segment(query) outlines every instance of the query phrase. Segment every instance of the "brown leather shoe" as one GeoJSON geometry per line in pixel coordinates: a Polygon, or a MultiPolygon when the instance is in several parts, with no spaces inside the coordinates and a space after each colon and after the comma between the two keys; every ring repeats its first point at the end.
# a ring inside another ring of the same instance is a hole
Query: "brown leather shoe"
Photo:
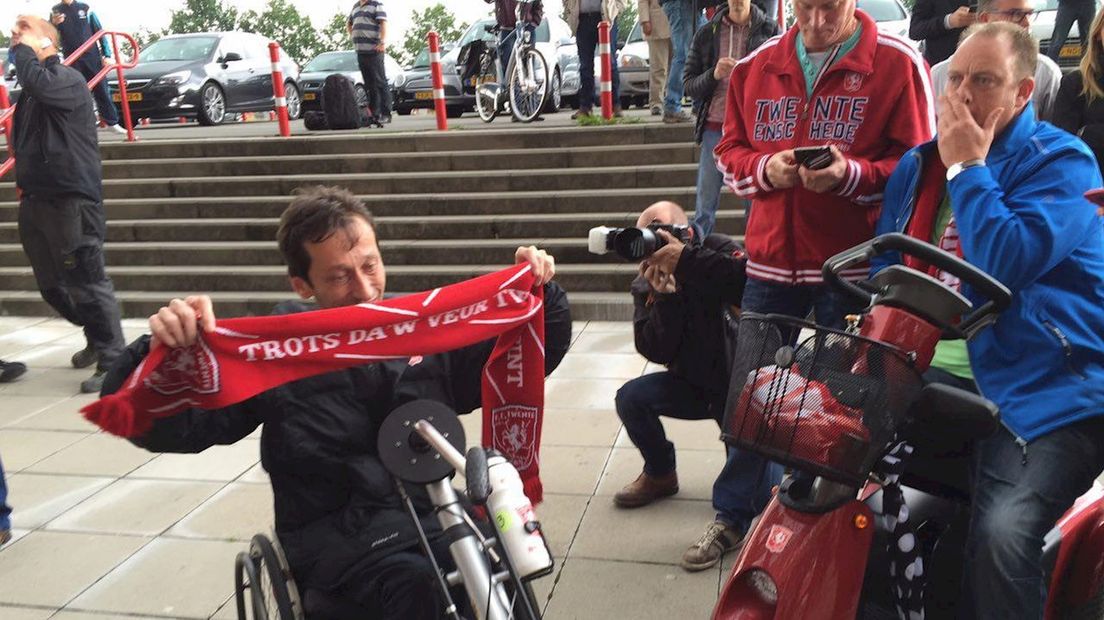
{"type": "Polygon", "coordinates": [[[634,481],[627,485],[614,496],[614,504],[622,508],[632,508],[644,506],[662,498],[674,495],[679,491],[677,472],[672,472],[664,476],[654,477],[642,472],[634,481]]]}

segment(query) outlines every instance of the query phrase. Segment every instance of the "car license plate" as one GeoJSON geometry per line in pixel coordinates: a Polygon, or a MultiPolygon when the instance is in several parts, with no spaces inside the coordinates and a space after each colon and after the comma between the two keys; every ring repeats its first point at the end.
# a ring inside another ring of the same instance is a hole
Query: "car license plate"
{"type": "Polygon", "coordinates": [[[1075,43],[1071,44],[1064,44],[1059,54],[1060,58],[1079,58],[1081,55],[1081,47],[1080,43],[1075,43]]]}
{"type": "Polygon", "coordinates": [[[312,101],[316,99],[316,95],[315,93],[311,93],[307,92],[309,93],[304,93],[303,98],[304,101],[312,101]]]}
{"type": "Polygon", "coordinates": [[[432,91],[422,91],[414,93],[414,98],[417,100],[429,100],[433,98],[433,94],[432,91]]]}
{"type": "MultiPolygon", "coordinates": [[[[143,99],[143,94],[139,92],[138,93],[132,92],[127,94],[127,98],[128,102],[141,102],[143,99]]],[[[113,96],[113,102],[121,102],[121,94],[116,92],[113,96]]]]}

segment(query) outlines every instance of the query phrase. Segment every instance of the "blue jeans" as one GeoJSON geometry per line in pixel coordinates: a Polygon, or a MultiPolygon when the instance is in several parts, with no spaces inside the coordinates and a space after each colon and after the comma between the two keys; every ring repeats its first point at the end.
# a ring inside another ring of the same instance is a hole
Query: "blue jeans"
{"type": "Polygon", "coordinates": [[[681,110],[684,91],[683,74],[688,51],[696,29],[698,20],[693,9],[694,3],[684,0],[671,0],[661,5],[670,25],[672,53],[669,69],[664,108],[666,112],[673,113],[681,110]]]}
{"type": "Polygon", "coordinates": [[[704,235],[709,235],[715,226],[716,214],[723,185],[723,175],[717,167],[713,152],[721,137],[721,131],[705,129],[702,135],[697,182],[695,215],[694,222],[701,228],[704,235]]]}
{"type": "Polygon", "coordinates": [[[1053,61],[1058,62],[1061,49],[1067,40],[1072,25],[1076,20],[1079,30],[1079,35],[1082,42],[1082,55],[1088,51],[1087,34],[1090,30],[1096,7],[1094,0],[1059,0],[1052,33],[1051,43],[1048,50],[1048,55],[1053,61]]]}
{"type": "MultiPolygon", "coordinates": [[[[596,95],[595,86],[595,53],[598,43],[598,25],[601,20],[601,13],[582,13],[579,17],[579,22],[576,34],[577,47],[580,66],[581,87],[578,96],[579,110],[589,111],[594,107],[596,95]]],[[[616,43],[618,35],[616,20],[611,25],[610,33],[611,49],[611,69],[612,93],[614,106],[619,105],[619,94],[620,90],[616,43]]]]}
{"type": "MultiPolygon", "coordinates": [[[[724,397],[711,397],[681,377],[666,371],[645,375],[629,381],[618,390],[615,400],[616,410],[630,438],[640,451],[644,461],[644,472],[650,476],[662,476],[676,471],[675,448],[666,435],[659,416],[690,420],[714,419],[719,425],[723,415],[724,397]]],[[[713,487],[713,505],[720,520],[745,532],[754,517],[761,512],[770,498],[771,487],[781,479],[783,469],[776,464],[767,462],[753,454],[728,447],[728,459],[713,487]]]]}
{"type": "Polygon", "coordinates": [[[778,14],[778,4],[779,0],[754,0],[755,4],[764,11],[764,12],[771,21],[777,22],[778,14]]]}
{"type": "Polygon", "coordinates": [[[7,489],[2,462],[0,460],[0,531],[10,530],[11,526],[10,515],[12,511],[6,502],[7,498],[7,489]]]}
{"type": "Polygon", "coordinates": [[[962,608],[968,617],[994,619],[1021,618],[1042,619],[1047,586],[1042,577],[1041,558],[1044,536],[1077,498],[1090,488],[1094,480],[1104,469],[1104,415],[1071,424],[1030,442],[1025,449],[1016,443],[1012,434],[1003,428],[993,436],[980,442],[975,449],[973,503],[966,552],[962,608]]]}
{"type": "Polygon", "coordinates": [[[841,328],[844,324],[844,317],[848,314],[860,310],[860,304],[823,284],[793,285],[749,278],[746,283],[741,308],[746,312],[781,314],[802,319],[813,311],[817,324],[826,327],[841,328]]]}
{"type": "MultiPolygon", "coordinates": [[[[506,73],[508,69],[515,43],[517,28],[507,31],[502,31],[499,33],[498,54],[500,61],[500,69],[501,73],[498,77],[499,83],[506,84],[506,73]]],[[[536,29],[530,24],[525,24],[521,27],[532,33],[536,29]]]]}

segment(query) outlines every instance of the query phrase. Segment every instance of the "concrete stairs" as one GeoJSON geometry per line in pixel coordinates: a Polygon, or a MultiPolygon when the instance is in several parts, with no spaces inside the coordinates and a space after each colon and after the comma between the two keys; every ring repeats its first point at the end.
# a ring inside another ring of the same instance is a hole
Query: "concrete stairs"
{"type": "MultiPolygon", "coordinates": [[[[107,261],[125,316],[148,316],[171,297],[198,292],[212,293],[222,316],[268,313],[275,302],[292,297],[274,239],[278,218],[296,188],[318,184],[341,185],[362,197],[375,215],[388,268],[388,292],[415,292],[496,270],[511,263],[515,247],[534,243],[557,257],[558,280],[569,293],[576,318],[614,320],[631,318],[631,300],[626,292],[637,268],[616,258],[593,256],[586,251],[586,231],[597,225],[632,225],[643,206],[667,198],[693,209],[697,153],[689,127],[639,124],[610,127],[506,128],[411,134],[363,132],[281,138],[197,139],[103,145],[105,205],[108,219],[107,261]]],[[[41,301],[18,239],[16,191],[11,175],[0,186],[0,314],[50,314],[50,309],[41,301]]],[[[737,236],[743,229],[743,212],[733,194],[723,194],[717,230],[737,236]]]]}

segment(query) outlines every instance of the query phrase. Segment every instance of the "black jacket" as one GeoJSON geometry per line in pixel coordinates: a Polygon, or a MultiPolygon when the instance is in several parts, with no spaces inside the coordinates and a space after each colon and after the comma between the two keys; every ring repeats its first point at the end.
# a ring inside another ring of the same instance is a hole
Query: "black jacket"
{"type": "MultiPolygon", "coordinates": [[[[312,377],[273,388],[239,404],[217,410],[192,410],[156,421],[152,430],[132,443],[154,452],[198,453],[211,446],[236,443],[262,425],[260,461],[270,477],[274,496],[276,531],[286,551],[293,574],[302,587],[333,589],[345,586],[344,578],[357,564],[368,565],[393,552],[417,545],[415,528],[402,508],[393,482],[377,456],[377,435],[380,424],[396,406],[422,397],[437,400],[464,414],[480,407],[481,372],[494,344],[493,339],[454,351],[427,357],[412,366],[405,360],[391,360],[312,377]]],[[[546,374],[561,362],[570,342],[571,320],[566,295],[556,284],[545,287],[546,374]]],[[[148,352],[148,335],[131,345],[106,378],[104,394],[115,392],[148,352]]],[[[407,485],[422,517],[426,531],[434,535],[441,532],[422,489],[407,485]]],[[[311,309],[301,302],[287,302],[276,309],[281,314],[311,309]]]]}
{"type": "Polygon", "coordinates": [[[1063,76],[1053,108],[1051,122],[1055,125],[1078,136],[1088,145],[1095,155],[1103,175],[1104,173],[1104,100],[1097,98],[1089,104],[1082,92],[1084,82],[1081,70],[1076,70],[1063,76]]]}
{"type": "Polygon", "coordinates": [[[970,4],[970,0],[916,0],[912,13],[909,30],[909,38],[918,41],[924,41],[924,57],[932,66],[950,57],[956,49],[960,36],[964,29],[947,29],[944,24],[945,17],[959,8],[970,4]]]}
{"type": "MultiPolygon", "coordinates": [[[[693,98],[693,108],[696,115],[696,126],[695,130],[696,142],[700,144],[714,91],[720,82],[715,77],[713,72],[720,55],[720,22],[727,15],[726,11],[718,10],[710,21],[696,32],[688,53],[683,76],[685,94],[693,98]]],[[[749,36],[745,52],[750,53],[780,31],[777,22],[768,17],[757,5],[752,3],[749,36]]]]}
{"type": "Polygon", "coordinates": [[[14,47],[16,72],[23,89],[13,118],[13,141],[16,159],[16,183],[25,193],[34,196],[80,195],[97,202],[102,201],[102,176],[93,100],[84,77],[76,70],[61,64],[55,56],[40,62],[31,47],[21,44],[14,47]]]}
{"type": "MultiPolygon", "coordinates": [[[[701,273],[694,277],[675,271],[679,289],[672,294],[656,294],[642,276],[636,277],[631,288],[634,300],[634,337],[637,351],[651,362],[667,366],[668,370],[706,393],[708,401],[723,405],[729,383],[731,348],[735,333],[727,309],[742,297],[743,281],[742,276],[721,286],[711,281],[709,273],[701,273]]],[[[683,253],[695,256],[687,262],[688,268],[698,265],[707,268],[711,261],[722,260],[738,265],[744,262],[733,256],[742,250],[735,241],[725,235],[710,234],[702,245],[690,244],[683,253]]]]}

